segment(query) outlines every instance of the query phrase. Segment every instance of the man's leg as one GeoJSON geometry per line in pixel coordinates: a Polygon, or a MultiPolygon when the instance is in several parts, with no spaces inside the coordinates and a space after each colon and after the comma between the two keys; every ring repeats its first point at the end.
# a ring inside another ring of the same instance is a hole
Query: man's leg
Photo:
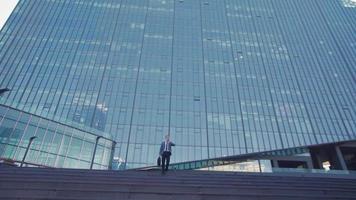
{"type": "Polygon", "coordinates": [[[166,159],[167,161],[165,166],[165,170],[168,171],[169,164],[170,162],[170,155],[167,155],[166,159]]]}
{"type": "Polygon", "coordinates": [[[164,172],[165,166],[166,155],[163,153],[162,156],[162,172],[164,172]]]}

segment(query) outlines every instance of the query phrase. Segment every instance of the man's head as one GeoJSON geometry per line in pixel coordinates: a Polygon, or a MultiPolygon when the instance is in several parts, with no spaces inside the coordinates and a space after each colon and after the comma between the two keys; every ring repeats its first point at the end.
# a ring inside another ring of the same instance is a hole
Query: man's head
{"type": "Polygon", "coordinates": [[[166,141],[169,141],[170,136],[167,134],[168,135],[164,135],[166,136],[164,137],[166,141]]]}

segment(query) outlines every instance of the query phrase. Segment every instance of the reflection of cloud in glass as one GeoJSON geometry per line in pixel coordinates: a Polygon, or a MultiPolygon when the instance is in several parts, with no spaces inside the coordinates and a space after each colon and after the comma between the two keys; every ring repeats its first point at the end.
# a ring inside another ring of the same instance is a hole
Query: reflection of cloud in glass
{"type": "Polygon", "coordinates": [[[356,7],[356,0],[342,0],[344,4],[345,7],[356,7]]]}

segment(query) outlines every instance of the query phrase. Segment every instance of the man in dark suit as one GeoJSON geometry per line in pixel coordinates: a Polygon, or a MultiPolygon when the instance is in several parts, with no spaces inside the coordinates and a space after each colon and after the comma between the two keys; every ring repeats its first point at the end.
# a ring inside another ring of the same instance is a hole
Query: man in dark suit
{"type": "Polygon", "coordinates": [[[165,140],[161,143],[160,150],[159,154],[160,154],[162,162],[162,173],[165,173],[165,171],[169,171],[168,170],[172,149],[171,147],[176,145],[174,143],[170,141],[169,136],[170,135],[166,135],[165,138],[165,140]]]}

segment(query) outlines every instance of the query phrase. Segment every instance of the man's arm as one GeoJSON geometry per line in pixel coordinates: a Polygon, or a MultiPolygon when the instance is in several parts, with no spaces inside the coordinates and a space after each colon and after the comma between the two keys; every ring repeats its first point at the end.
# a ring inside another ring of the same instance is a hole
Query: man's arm
{"type": "Polygon", "coordinates": [[[170,141],[171,146],[176,146],[175,143],[171,142],[170,141]]]}

